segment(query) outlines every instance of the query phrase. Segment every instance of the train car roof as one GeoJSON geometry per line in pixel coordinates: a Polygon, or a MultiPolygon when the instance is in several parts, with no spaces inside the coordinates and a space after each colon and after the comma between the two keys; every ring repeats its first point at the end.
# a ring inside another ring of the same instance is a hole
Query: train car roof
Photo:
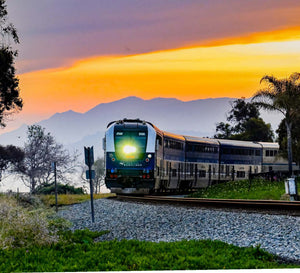
{"type": "Polygon", "coordinates": [[[255,148],[261,148],[261,145],[259,143],[255,142],[248,141],[232,140],[222,139],[218,139],[218,140],[221,145],[230,146],[242,147],[255,148]]]}
{"type": "Polygon", "coordinates": [[[171,133],[164,131],[163,132],[164,137],[167,137],[183,141],[185,141],[185,140],[184,136],[171,133]]]}
{"type": "Polygon", "coordinates": [[[219,145],[219,144],[218,140],[210,138],[199,137],[189,136],[184,136],[186,140],[186,141],[191,142],[202,143],[214,145],[219,145]]]}
{"type": "Polygon", "coordinates": [[[268,148],[279,149],[279,145],[278,143],[266,142],[257,142],[262,145],[263,148],[268,148]]]}

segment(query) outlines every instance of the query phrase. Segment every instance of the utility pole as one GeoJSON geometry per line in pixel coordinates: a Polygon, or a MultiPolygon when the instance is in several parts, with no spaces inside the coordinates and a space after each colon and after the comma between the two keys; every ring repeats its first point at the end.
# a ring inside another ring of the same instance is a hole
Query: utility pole
{"type": "Polygon", "coordinates": [[[84,147],[85,159],[85,163],[88,167],[88,169],[86,172],[86,179],[89,179],[90,181],[90,191],[91,205],[91,209],[92,221],[94,224],[94,211],[93,192],[93,179],[95,176],[95,171],[91,169],[91,168],[94,163],[94,157],[93,146],[91,147],[84,147]]]}
{"type": "Polygon", "coordinates": [[[58,212],[58,197],[57,182],[57,175],[56,166],[56,162],[52,162],[52,166],[54,173],[54,177],[55,193],[55,204],[56,212],[58,212]]]}

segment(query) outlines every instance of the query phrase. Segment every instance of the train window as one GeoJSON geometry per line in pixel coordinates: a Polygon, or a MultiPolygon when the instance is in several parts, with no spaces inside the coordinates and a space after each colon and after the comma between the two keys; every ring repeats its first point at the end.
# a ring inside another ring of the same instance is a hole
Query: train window
{"type": "Polygon", "coordinates": [[[164,140],[164,147],[168,148],[169,144],[168,146],[168,140],[164,140]]]}
{"type": "Polygon", "coordinates": [[[265,156],[268,157],[273,157],[277,155],[278,151],[276,150],[266,150],[265,156]]]}
{"type": "Polygon", "coordinates": [[[183,143],[171,140],[165,140],[164,142],[164,146],[167,148],[179,150],[183,150],[183,143]]]}
{"type": "Polygon", "coordinates": [[[260,150],[255,150],[255,156],[260,156],[261,155],[260,150]]]}
{"type": "Polygon", "coordinates": [[[244,178],[245,176],[245,171],[237,171],[237,178],[244,178]]]}
{"type": "Polygon", "coordinates": [[[187,148],[186,148],[188,152],[192,152],[207,153],[218,153],[218,148],[213,146],[206,145],[200,144],[187,144],[187,148]]]}
{"type": "Polygon", "coordinates": [[[157,139],[156,137],[158,145],[160,145],[161,147],[162,143],[162,138],[159,136],[157,136],[157,139]]]}
{"type": "Polygon", "coordinates": [[[223,154],[229,154],[229,149],[227,148],[223,148],[222,151],[223,154]]]}
{"type": "Polygon", "coordinates": [[[189,151],[193,151],[194,150],[194,146],[190,144],[188,144],[186,145],[186,149],[189,153],[189,151]]]}
{"type": "Polygon", "coordinates": [[[206,170],[199,170],[199,177],[206,177],[206,170]]]}
{"type": "Polygon", "coordinates": [[[266,156],[269,157],[273,156],[273,151],[271,150],[266,150],[266,156]]]}

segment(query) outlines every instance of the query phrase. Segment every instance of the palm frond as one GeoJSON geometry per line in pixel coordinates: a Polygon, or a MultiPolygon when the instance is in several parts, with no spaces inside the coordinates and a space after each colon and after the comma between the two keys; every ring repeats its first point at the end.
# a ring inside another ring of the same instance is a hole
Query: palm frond
{"type": "Polygon", "coordinates": [[[259,100],[268,100],[273,101],[275,99],[276,95],[273,91],[271,91],[268,89],[262,89],[258,91],[253,95],[252,100],[252,101],[259,100]]]}
{"type": "Polygon", "coordinates": [[[295,72],[291,74],[288,79],[289,80],[294,83],[298,80],[300,79],[300,73],[296,72],[295,72]]]}
{"type": "Polygon", "coordinates": [[[282,80],[280,80],[273,76],[265,75],[265,76],[261,78],[260,83],[266,82],[268,85],[268,89],[273,91],[275,93],[281,93],[282,91],[282,80]]]}
{"type": "Polygon", "coordinates": [[[284,115],[286,114],[285,110],[281,108],[277,107],[275,107],[277,106],[266,102],[260,101],[256,101],[258,102],[253,102],[253,104],[260,108],[261,108],[267,111],[278,111],[284,115]]]}

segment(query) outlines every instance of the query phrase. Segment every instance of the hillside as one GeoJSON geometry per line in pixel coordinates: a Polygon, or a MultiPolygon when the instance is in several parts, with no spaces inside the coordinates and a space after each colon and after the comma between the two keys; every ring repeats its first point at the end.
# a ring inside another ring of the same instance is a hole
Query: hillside
{"type": "MultiPolygon", "coordinates": [[[[95,150],[98,155],[102,153],[102,140],[107,124],[111,121],[125,118],[137,118],[144,119],[151,122],[161,129],[175,133],[182,134],[208,137],[212,137],[215,131],[216,122],[225,121],[226,114],[231,108],[230,103],[235,98],[227,98],[205,99],[184,102],[173,98],[156,98],[149,100],[145,100],[135,97],[129,97],[109,103],[102,103],[84,113],[78,113],[70,110],[70,111],[55,114],[49,118],[38,123],[56,137],[57,141],[64,144],[70,149],[75,149],[82,150],[84,146],[96,146],[95,150]]],[[[23,125],[18,129],[14,131],[0,135],[0,143],[3,145],[11,144],[23,146],[26,138],[26,130],[27,126],[23,125]]],[[[271,115],[265,113],[262,115],[266,122],[271,122],[272,127],[276,129],[281,117],[275,114],[271,115]]]]}

